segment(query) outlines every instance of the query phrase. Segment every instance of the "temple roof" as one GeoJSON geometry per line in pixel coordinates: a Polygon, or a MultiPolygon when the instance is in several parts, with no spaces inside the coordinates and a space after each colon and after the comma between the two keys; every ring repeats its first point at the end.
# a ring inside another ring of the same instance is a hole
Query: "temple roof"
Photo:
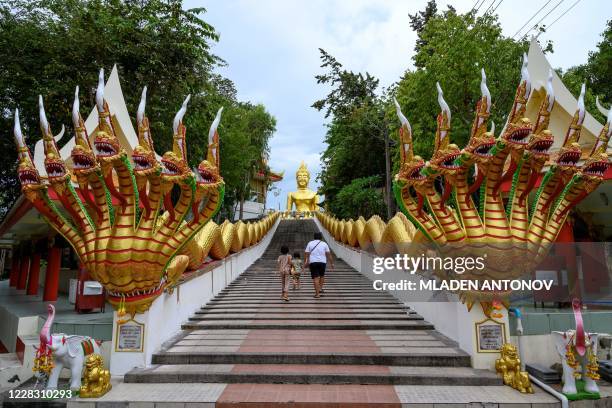
{"type": "MultiPolygon", "coordinates": [[[[545,94],[545,86],[548,76],[549,70],[552,69],[552,84],[555,96],[555,104],[551,114],[549,128],[554,136],[554,142],[551,148],[551,160],[556,157],[556,153],[562,145],[569,125],[577,108],[577,100],[563,83],[555,71],[551,66],[544,53],[535,38],[531,40],[528,56],[528,68],[533,88],[532,94],[527,104],[526,114],[532,121],[536,120],[540,103],[545,94]]],[[[583,156],[588,155],[603,125],[594,118],[587,110],[586,112],[579,143],[583,151],[583,156]]],[[[612,148],[608,147],[609,155],[612,148]]]]}
{"type": "MultiPolygon", "coordinates": [[[[279,172],[269,169],[267,173],[267,181],[272,182],[278,182],[282,180],[284,176],[284,171],[280,172],[279,172]]],[[[258,170],[254,175],[254,179],[259,180],[266,180],[265,176],[265,172],[262,170],[258,170]]]]}

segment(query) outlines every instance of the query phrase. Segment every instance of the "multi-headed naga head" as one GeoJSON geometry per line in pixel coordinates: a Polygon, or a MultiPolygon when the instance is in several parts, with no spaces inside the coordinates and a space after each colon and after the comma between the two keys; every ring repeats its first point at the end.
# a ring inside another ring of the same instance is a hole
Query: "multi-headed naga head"
{"type": "Polygon", "coordinates": [[[136,115],[138,131],[138,136],[139,144],[133,149],[132,158],[134,165],[134,172],[136,176],[148,176],[159,173],[161,166],[156,157],[148,119],[145,114],[147,86],[145,86],[142,91],[141,98],[136,115]]]}
{"type": "Polygon", "coordinates": [[[185,128],[182,123],[188,98],[174,120],[174,150],[165,155],[164,174],[155,158],[151,137],[144,111],[145,90],[142,95],[142,102],[137,114],[139,145],[134,151],[135,171],[129,164],[126,152],[120,145],[111,121],[109,107],[104,99],[103,72],[95,95],[99,119],[92,150],[84,124],[79,112],[78,87],[73,108],[73,121],[76,129],[75,146],[71,152],[74,170],[79,182],[80,194],[72,187],[66,167],[61,159],[40,100],[40,121],[46,155],[45,166],[49,175],[49,184],[43,183],[24,140],[16,110],[14,134],[19,154],[18,173],[24,195],[44,215],[47,220],[75,249],[91,276],[102,284],[109,294],[108,300],[114,305],[133,313],[145,311],[151,303],[166,287],[174,285],[189,263],[188,256],[178,253],[181,249],[219,209],[223,198],[223,182],[219,174],[219,140],[216,130],[220,117],[219,113],[211,131],[208,159],[200,167],[201,184],[210,187],[200,195],[202,206],[194,205],[189,208],[191,197],[189,193],[195,190],[195,176],[187,166],[185,146],[185,128]],[[165,194],[163,207],[157,204],[160,198],[160,185],[172,188],[175,183],[181,183],[181,197],[175,207],[169,194],[165,194]],[[56,193],[59,202],[53,203],[46,192],[49,187],[56,193]],[[169,215],[164,222],[159,223],[162,207],[169,215]],[[141,201],[146,211],[146,216],[135,210],[141,201]],[[191,208],[193,215],[189,222],[182,222],[191,208]],[[113,205],[112,197],[122,202],[120,207],[113,205]],[[93,223],[91,212],[98,214],[93,223]],[[145,179],[137,176],[142,175],[152,174],[145,179]]]}
{"type": "Polygon", "coordinates": [[[592,184],[592,189],[586,189],[590,192],[600,184],[604,177],[604,174],[610,165],[608,159],[607,150],[609,141],[612,134],[612,107],[608,113],[606,123],[602,129],[588,158],[583,165],[579,173],[580,175],[587,184],[592,184]]]}
{"type": "Polygon", "coordinates": [[[167,152],[163,155],[161,160],[162,166],[162,180],[167,183],[177,183],[183,181],[188,178],[193,176],[189,168],[187,160],[187,150],[185,142],[186,128],[182,121],[187,109],[187,105],[190,99],[189,94],[184,101],[181,107],[175,116],[173,123],[173,150],[167,152]]]}
{"type": "Polygon", "coordinates": [[[14,135],[16,146],[18,150],[18,161],[19,161],[17,170],[19,180],[21,184],[23,193],[29,200],[33,199],[33,196],[37,191],[45,188],[45,186],[42,182],[38,171],[34,165],[30,151],[25,142],[20,124],[19,113],[18,109],[15,110],[14,129],[14,135]]]}
{"type": "Polygon", "coordinates": [[[454,144],[450,144],[451,116],[450,108],[444,99],[442,90],[438,82],[436,85],[438,96],[438,102],[441,110],[437,118],[437,128],[435,136],[435,141],[434,152],[430,160],[428,167],[435,172],[445,175],[452,175],[458,170],[459,166],[454,162],[460,156],[460,150],[458,146],[454,144]]]}
{"type": "Polygon", "coordinates": [[[487,123],[490,115],[491,101],[491,96],[488,88],[486,84],[486,75],[483,68],[481,71],[481,97],[477,103],[474,121],[471,129],[470,138],[467,146],[461,151],[463,160],[469,163],[475,162],[480,165],[484,165],[488,163],[491,157],[491,150],[495,144],[494,131],[494,124],[489,132],[487,129],[487,123]]]}
{"type": "Polygon", "coordinates": [[[77,178],[82,177],[86,177],[100,169],[91,145],[85,126],[85,124],[80,114],[79,95],[79,87],[77,86],[75,91],[75,95],[72,112],[72,119],[75,130],[75,145],[71,152],[71,156],[73,164],[73,171],[77,178]]]}
{"type": "Polygon", "coordinates": [[[396,112],[401,124],[400,131],[400,152],[401,160],[399,172],[395,177],[400,184],[406,186],[412,186],[424,183],[426,177],[421,172],[425,165],[425,161],[418,155],[414,155],[413,146],[413,140],[411,127],[409,122],[402,112],[397,100],[394,97],[394,103],[396,108],[396,112]]]}
{"type": "Polygon", "coordinates": [[[555,140],[552,133],[548,128],[550,119],[550,115],[555,103],[555,97],[552,85],[552,81],[553,77],[552,70],[549,71],[546,87],[546,94],[539,108],[538,116],[533,134],[528,143],[525,150],[526,158],[535,160],[537,164],[543,165],[549,158],[549,150],[555,140]]]}
{"type": "Polygon", "coordinates": [[[521,80],[517,88],[511,112],[504,130],[500,137],[502,142],[507,143],[513,152],[518,153],[522,153],[528,141],[528,137],[532,131],[532,123],[525,115],[527,101],[530,95],[531,89],[531,83],[527,67],[528,63],[527,56],[528,55],[524,54],[521,72],[521,80]]]}
{"type": "Polygon", "coordinates": [[[108,105],[104,98],[104,70],[100,69],[98,86],[96,92],[96,106],[98,110],[99,120],[99,126],[94,141],[94,146],[97,158],[103,167],[126,155],[125,151],[122,148],[114,130],[108,105]]]}
{"type": "Polygon", "coordinates": [[[207,158],[198,164],[197,173],[198,173],[197,182],[198,189],[208,190],[209,189],[218,188],[219,184],[224,182],[223,181],[220,174],[220,162],[219,139],[219,135],[217,129],[220,123],[223,106],[218,111],[208,133],[208,145],[207,158]]]}
{"type": "Polygon", "coordinates": [[[556,168],[564,174],[573,175],[578,169],[577,164],[580,159],[582,151],[578,142],[580,138],[582,126],[585,116],[585,107],[584,102],[585,86],[583,83],[580,95],[577,102],[577,108],[568,129],[562,146],[559,151],[555,164],[556,168]]]}
{"type": "MultiPolygon", "coordinates": [[[[43,102],[43,98],[39,94],[39,115],[40,127],[43,137],[43,141],[45,157],[44,164],[46,173],[47,173],[49,182],[61,184],[70,178],[64,162],[61,158],[55,139],[51,131],[50,126],[47,120],[43,102]]],[[[63,130],[60,134],[63,134],[63,130]]]]}

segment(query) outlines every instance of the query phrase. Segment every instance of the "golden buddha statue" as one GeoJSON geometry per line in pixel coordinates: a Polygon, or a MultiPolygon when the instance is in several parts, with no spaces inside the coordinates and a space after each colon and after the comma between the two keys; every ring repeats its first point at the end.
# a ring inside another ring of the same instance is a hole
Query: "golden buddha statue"
{"type": "Polygon", "coordinates": [[[318,197],[315,191],[308,189],[308,185],[310,178],[310,174],[303,160],[296,173],[297,191],[291,192],[288,193],[287,202],[287,211],[291,212],[293,210],[293,206],[295,203],[295,211],[302,213],[307,213],[317,211],[318,197]]]}

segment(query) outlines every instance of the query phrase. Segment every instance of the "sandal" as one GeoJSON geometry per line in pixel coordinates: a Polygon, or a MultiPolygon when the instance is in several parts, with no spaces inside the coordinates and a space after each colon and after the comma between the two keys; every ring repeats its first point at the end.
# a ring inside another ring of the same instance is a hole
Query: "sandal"
{"type": "Polygon", "coordinates": [[[320,295],[314,295],[313,298],[320,298],[320,295]]]}
{"type": "Polygon", "coordinates": [[[289,298],[288,297],[284,297],[281,299],[287,302],[289,302],[289,298]]]}

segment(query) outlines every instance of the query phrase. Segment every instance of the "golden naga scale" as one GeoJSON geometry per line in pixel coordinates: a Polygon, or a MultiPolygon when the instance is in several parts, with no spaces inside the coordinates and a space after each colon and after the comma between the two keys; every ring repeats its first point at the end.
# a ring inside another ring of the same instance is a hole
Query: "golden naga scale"
{"type": "Polygon", "coordinates": [[[34,164],[20,127],[19,114],[16,109],[14,133],[19,155],[18,174],[24,195],[42,215],[51,226],[69,242],[92,277],[103,285],[109,295],[108,300],[121,313],[143,313],[164,290],[172,290],[185,271],[196,269],[208,258],[219,259],[258,242],[274,223],[278,215],[273,214],[257,222],[247,224],[226,222],[219,226],[211,220],[219,210],[224,197],[224,182],[220,174],[220,150],[218,130],[222,108],[218,112],[209,130],[207,156],[198,166],[195,173],[190,170],[187,160],[186,129],[183,120],[189,99],[188,95],[175,117],[173,124],[173,148],[157,160],[148,120],[145,114],[146,86],[143,91],[137,113],[138,145],[134,147],[131,160],[117,138],[116,124],[104,96],[104,74],[101,69],[96,95],[99,123],[92,135],[88,134],[79,111],[78,86],[75,93],[72,115],[75,132],[75,145],[71,152],[72,166],[71,170],[61,157],[45,113],[41,96],[39,103],[40,124],[44,143],[46,181],[41,177],[34,164]],[[175,185],[180,188],[180,197],[175,203],[170,193],[175,185]],[[50,198],[49,189],[54,191],[59,203],[50,198]]]}
{"type": "MultiPolygon", "coordinates": [[[[496,139],[494,126],[488,127],[491,104],[491,97],[483,69],[481,85],[482,96],[478,102],[468,144],[462,149],[451,143],[451,113],[438,84],[438,100],[441,110],[437,120],[434,153],[428,162],[413,152],[413,136],[410,124],[395,100],[396,109],[401,125],[399,133],[401,162],[394,183],[394,193],[401,211],[386,224],[376,216],[368,220],[339,220],[325,213],[316,214],[323,225],[338,241],[367,250],[371,245],[379,256],[394,252],[409,254],[417,249],[409,243],[427,243],[440,254],[456,257],[487,257],[485,270],[458,274],[451,271],[435,271],[440,279],[493,280],[518,278],[532,272],[548,253],[556,239],[571,209],[599,186],[609,165],[606,151],[612,131],[612,108],[587,159],[580,165],[581,150],[578,142],[585,115],[583,84],[577,108],[558,155],[544,174],[540,186],[535,187],[541,171],[550,158],[548,151],[554,139],[548,127],[550,115],[555,102],[550,71],[546,87],[546,95],[541,103],[535,124],[524,115],[531,90],[531,84],[527,68],[527,58],[524,54],[520,80],[506,125],[496,139]],[[506,179],[513,182],[506,204],[502,198],[501,185],[506,179]],[[436,184],[443,186],[441,193],[436,184]]],[[[480,302],[488,316],[495,301],[506,303],[509,292],[483,291],[462,291],[460,296],[470,309],[476,300],[480,302]]]]}

